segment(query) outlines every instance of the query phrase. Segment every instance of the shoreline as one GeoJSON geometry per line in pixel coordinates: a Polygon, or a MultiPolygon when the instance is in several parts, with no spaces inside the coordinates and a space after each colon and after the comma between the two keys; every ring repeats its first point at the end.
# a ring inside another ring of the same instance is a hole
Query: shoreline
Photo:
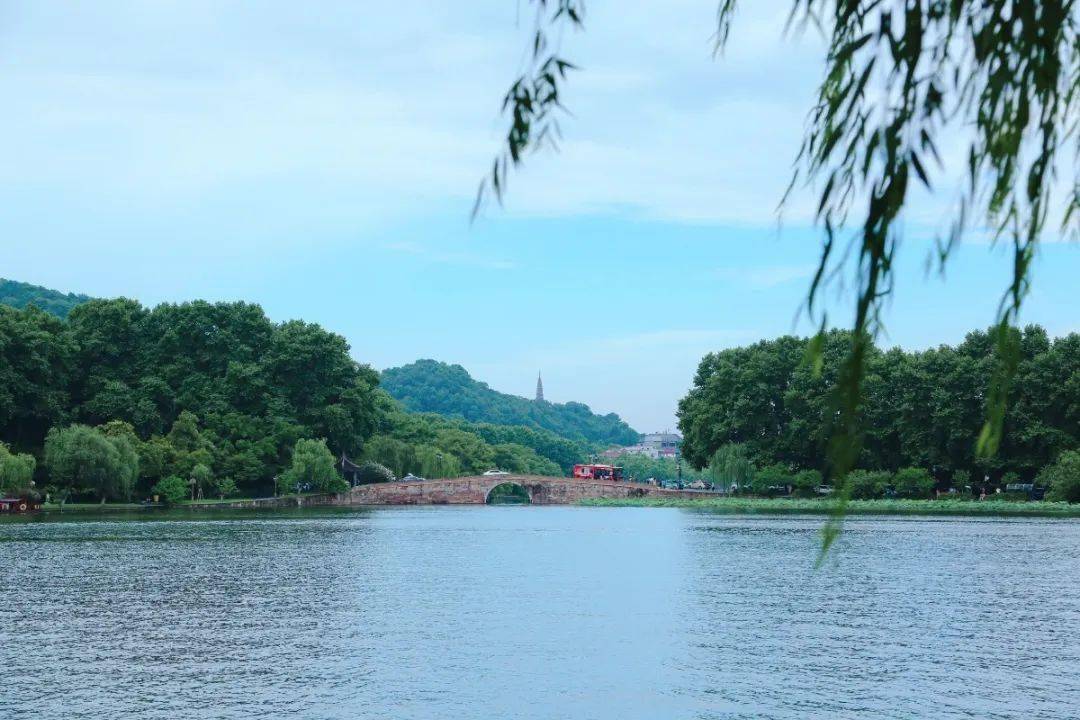
{"type": "MultiPolygon", "coordinates": [[[[1080,518],[1080,504],[1047,501],[892,499],[850,500],[844,514],[848,516],[926,516],[993,517],[1080,518]]],[[[691,509],[727,514],[785,515],[830,515],[836,507],[832,501],[822,499],[710,497],[584,498],[566,507],[619,507],[691,509]]],[[[40,512],[15,515],[21,517],[48,515],[111,513],[148,513],[184,511],[295,511],[299,509],[339,507],[326,502],[326,496],[311,494],[300,496],[285,496],[274,498],[236,498],[221,500],[188,501],[170,506],[146,506],[136,503],[67,503],[62,507],[55,504],[44,505],[40,512]]],[[[402,507],[411,506],[386,504],[342,506],[359,508],[402,507]]]]}
{"type": "MultiPolygon", "coordinates": [[[[1028,517],[1080,518],[1080,505],[1061,502],[1034,501],[984,500],[879,499],[875,500],[850,500],[844,515],[943,516],[1028,517]]],[[[719,513],[776,515],[799,514],[828,515],[834,511],[835,503],[829,500],[780,498],[734,498],[730,497],[694,498],[646,498],[590,499],[579,501],[577,505],[588,507],[661,507],[706,510],[719,513]]]]}

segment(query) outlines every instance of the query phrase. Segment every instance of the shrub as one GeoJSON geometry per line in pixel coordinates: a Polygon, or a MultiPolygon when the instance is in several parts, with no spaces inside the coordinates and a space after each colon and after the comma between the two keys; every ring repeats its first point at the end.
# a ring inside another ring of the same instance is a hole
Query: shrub
{"type": "Polygon", "coordinates": [[[1080,452],[1074,451],[1064,451],[1055,463],[1044,468],[1037,477],[1037,484],[1048,488],[1047,499],[1072,503],[1080,502],[1080,452]]]}
{"type": "Polygon", "coordinates": [[[970,470],[964,470],[958,469],[953,471],[950,480],[950,486],[955,489],[958,493],[962,493],[967,492],[967,488],[970,486],[971,474],[970,470]]]}
{"type": "Polygon", "coordinates": [[[1003,487],[1012,484],[1021,482],[1020,475],[1016,472],[1010,471],[1003,474],[1000,483],[1003,487]]]}
{"type": "Polygon", "coordinates": [[[235,481],[230,477],[223,477],[212,481],[213,491],[222,499],[236,495],[238,491],[235,481]]]}
{"type": "Polygon", "coordinates": [[[177,475],[171,475],[161,480],[152,487],[151,492],[159,496],[162,501],[170,505],[179,503],[186,499],[188,492],[189,484],[177,475]]]}
{"type": "Polygon", "coordinates": [[[882,497],[891,483],[892,477],[890,473],[883,471],[854,470],[849,472],[845,480],[846,485],[850,488],[851,497],[855,499],[872,499],[882,497]]]}
{"type": "Polygon", "coordinates": [[[793,486],[795,495],[799,497],[813,497],[817,495],[817,488],[822,484],[822,476],[820,472],[816,470],[803,470],[793,477],[791,482],[793,486]]]}
{"type": "Polygon", "coordinates": [[[756,495],[771,496],[779,493],[779,488],[783,488],[786,494],[786,487],[792,483],[793,477],[786,466],[779,464],[774,464],[763,468],[754,473],[750,482],[751,488],[756,495]]]}
{"type": "Polygon", "coordinates": [[[366,484],[373,483],[392,482],[396,481],[396,477],[390,469],[379,463],[372,461],[367,461],[362,464],[357,472],[357,478],[359,483],[366,484]]]}
{"type": "Polygon", "coordinates": [[[930,495],[934,487],[934,481],[931,475],[923,468],[905,468],[898,471],[892,480],[896,493],[903,497],[914,498],[924,498],[930,495]]]}

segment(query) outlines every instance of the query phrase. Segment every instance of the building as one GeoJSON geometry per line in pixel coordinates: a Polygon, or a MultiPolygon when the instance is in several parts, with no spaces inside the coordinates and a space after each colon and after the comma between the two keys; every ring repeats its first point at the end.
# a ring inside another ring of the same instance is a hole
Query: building
{"type": "Polygon", "coordinates": [[[652,433],[643,436],[640,444],[645,447],[653,449],[661,456],[674,456],[682,442],[682,437],[678,433],[674,433],[667,431],[662,432],[652,433]]]}
{"type": "Polygon", "coordinates": [[[674,458],[678,455],[682,437],[678,434],[665,431],[660,433],[654,433],[643,435],[640,443],[634,445],[610,449],[601,454],[606,458],[614,458],[627,455],[641,455],[651,459],[674,458]]]}
{"type": "Polygon", "coordinates": [[[542,380],[539,370],[538,375],[536,388],[536,392],[535,401],[544,401],[544,393],[542,380]]]}

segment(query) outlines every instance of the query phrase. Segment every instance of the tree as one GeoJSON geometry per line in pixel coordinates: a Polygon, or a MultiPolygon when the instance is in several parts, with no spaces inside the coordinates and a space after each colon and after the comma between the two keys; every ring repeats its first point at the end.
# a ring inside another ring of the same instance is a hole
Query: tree
{"type": "Polygon", "coordinates": [[[238,490],[236,483],[231,477],[212,478],[211,485],[214,493],[218,495],[219,499],[236,495],[238,490]]]}
{"type": "Polygon", "coordinates": [[[150,491],[168,505],[174,505],[184,501],[188,495],[189,489],[189,484],[177,475],[171,475],[157,482],[150,491]]]}
{"type": "Polygon", "coordinates": [[[900,469],[893,478],[893,487],[899,496],[911,498],[924,498],[930,495],[934,487],[934,480],[924,468],[909,468],[900,469]]]}
{"type": "Polygon", "coordinates": [[[11,453],[6,444],[0,442],[0,493],[10,493],[23,492],[29,489],[33,483],[33,477],[36,466],[36,460],[33,455],[11,453]]]}
{"type": "Polygon", "coordinates": [[[793,477],[787,467],[779,464],[773,464],[757,470],[753,475],[750,485],[754,493],[758,495],[771,496],[781,491],[786,492],[786,487],[792,483],[793,477]]]}
{"type": "MultiPolygon", "coordinates": [[[[962,493],[970,490],[971,473],[967,470],[954,470],[950,479],[950,486],[958,492],[962,493]]],[[[1006,477],[1002,477],[1004,482],[1010,473],[1006,473],[1006,477]]]]}
{"type": "Polygon", "coordinates": [[[55,317],[35,308],[20,311],[0,305],[0,437],[17,449],[40,448],[48,429],[69,420],[71,407],[70,379],[75,371],[74,360],[75,347],[64,323],[55,317]]]}
{"type": "Polygon", "coordinates": [[[1038,484],[1048,488],[1047,499],[1072,503],[1080,502],[1080,451],[1067,451],[1062,453],[1055,463],[1045,468],[1039,475],[1037,479],[1038,484]]]}
{"type": "Polygon", "coordinates": [[[396,478],[392,472],[385,466],[373,461],[366,461],[360,467],[357,473],[357,479],[359,483],[364,484],[387,482],[395,482],[396,478]]]}
{"type": "Polygon", "coordinates": [[[750,486],[754,476],[754,466],[749,457],[745,446],[740,444],[728,444],[722,446],[715,451],[709,463],[709,471],[715,482],[730,493],[733,489],[744,490],[750,486]]]}
{"type": "Polygon", "coordinates": [[[803,497],[815,497],[819,488],[822,483],[822,476],[819,471],[810,469],[801,471],[795,474],[791,481],[793,488],[793,492],[796,496],[803,497]]]}
{"type": "Polygon", "coordinates": [[[192,500],[203,497],[204,491],[212,487],[214,480],[213,474],[210,468],[206,465],[202,463],[196,463],[191,470],[192,490],[192,500]]]}
{"type": "Polygon", "coordinates": [[[132,481],[138,472],[138,461],[133,449],[93,428],[83,425],[73,425],[63,429],[55,428],[49,432],[45,444],[45,464],[54,483],[69,490],[96,492],[104,503],[109,498],[129,498],[132,487],[132,481]]]}
{"type": "Polygon", "coordinates": [[[291,466],[281,477],[281,488],[286,492],[295,492],[310,491],[340,493],[348,490],[348,485],[335,469],[334,458],[323,440],[302,439],[297,441],[293,454],[291,466]]]}
{"type": "Polygon", "coordinates": [[[855,499],[873,499],[882,497],[892,481],[892,476],[889,472],[878,471],[854,470],[848,475],[847,484],[851,497],[855,499]]]}
{"type": "MultiPolygon", "coordinates": [[[[842,479],[860,461],[867,348],[882,328],[881,309],[894,288],[894,270],[909,202],[918,184],[940,194],[952,180],[937,148],[943,143],[957,145],[967,164],[947,233],[938,238],[936,260],[942,268],[970,223],[991,228],[996,242],[1004,238],[1011,244],[1013,277],[1001,300],[993,336],[996,360],[976,449],[983,459],[997,452],[1005,425],[1005,410],[1021,347],[1012,328],[1030,288],[1030,265],[1048,224],[1080,237],[1080,165],[1072,163],[1073,175],[1058,186],[1058,162],[1080,154],[1075,122],[1080,104],[1080,6],[1060,0],[927,0],[792,0],[792,19],[821,28],[828,41],[825,70],[790,186],[818,191],[816,219],[822,230],[822,249],[805,310],[825,329],[829,319],[818,301],[829,280],[853,271],[854,315],[850,346],[838,376],[829,419],[829,473],[841,481],[841,511],[828,526],[822,551],[835,539],[847,489],[842,479]]],[[[527,65],[501,101],[510,126],[489,173],[480,184],[473,216],[491,194],[501,202],[509,173],[534,149],[556,143],[564,82],[574,65],[562,55],[563,44],[548,41],[552,33],[584,26],[584,0],[533,0],[538,10],[527,65]]],[[[732,28],[737,0],[719,0],[717,50],[722,50],[732,28]]],[[[820,340],[811,346],[811,358],[820,359],[820,340]]]]}

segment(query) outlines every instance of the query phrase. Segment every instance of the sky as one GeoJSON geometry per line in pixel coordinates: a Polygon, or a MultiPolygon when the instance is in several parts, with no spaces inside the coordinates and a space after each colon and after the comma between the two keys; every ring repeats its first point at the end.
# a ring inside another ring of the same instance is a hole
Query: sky
{"type": "MultiPolygon", "coordinates": [[[[565,54],[580,66],[567,85],[560,152],[535,156],[511,179],[506,201],[469,222],[476,187],[499,147],[501,96],[522,67],[532,26],[531,4],[512,0],[357,2],[96,1],[8,0],[0,4],[0,153],[0,276],[102,297],[127,296],[149,305],[196,299],[257,301],[273,320],[308,319],[348,338],[355,359],[381,369],[428,357],[460,364],[497,390],[531,397],[540,370],[549,401],[583,401],[599,412],[616,412],[641,432],[675,428],[675,411],[703,354],[792,332],[806,334],[814,328],[799,312],[820,248],[810,193],[797,193],[777,216],[822,68],[822,41],[813,33],[783,33],[787,1],[743,2],[726,53],[714,56],[715,2],[680,0],[641,3],[589,0],[585,30],[558,39],[565,54]]],[[[990,325],[1010,271],[1008,254],[975,236],[964,243],[942,276],[925,270],[932,227],[944,217],[947,197],[916,200],[881,343],[916,349],[961,341],[966,332],[990,325]]],[[[1050,242],[1041,251],[1023,321],[1043,323],[1054,336],[1080,329],[1074,286],[1080,260],[1077,246],[1050,242]]],[[[838,287],[829,296],[836,323],[850,322],[850,298],[838,287]]]]}

